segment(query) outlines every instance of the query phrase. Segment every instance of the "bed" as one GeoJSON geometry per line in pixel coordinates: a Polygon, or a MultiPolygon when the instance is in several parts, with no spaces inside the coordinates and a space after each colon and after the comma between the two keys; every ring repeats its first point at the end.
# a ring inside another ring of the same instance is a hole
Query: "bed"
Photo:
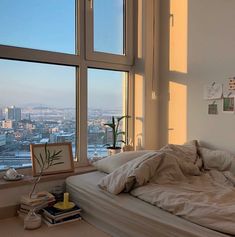
{"type": "Polygon", "coordinates": [[[159,208],[134,197],[127,193],[123,193],[116,195],[110,193],[99,188],[97,185],[100,180],[108,174],[97,171],[90,173],[69,177],[66,181],[66,187],[68,192],[70,192],[73,201],[80,205],[83,210],[83,218],[90,223],[108,233],[112,236],[117,237],[133,236],[138,237],[173,237],[171,236],[178,237],[224,237],[229,235],[223,234],[190,222],[179,217],[173,215],[159,208]]]}

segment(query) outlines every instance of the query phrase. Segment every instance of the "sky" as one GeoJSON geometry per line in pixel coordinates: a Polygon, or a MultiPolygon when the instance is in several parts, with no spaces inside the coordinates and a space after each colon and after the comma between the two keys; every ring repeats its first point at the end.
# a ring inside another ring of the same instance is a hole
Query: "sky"
{"type": "MultiPolygon", "coordinates": [[[[75,54],[75,0],[0,0],[0,44],[60,52],[75,54]]],[[[7,106],[14,105],[19,106],[33,103],[58,107],[75,107],[75,67],[62,66],[6,60],[0,59],[0,106],[7,106]]],[[[95,22],[94,26],[95,50],[119,54],[123,54],[123,9],[122,0],[94,0],[94,16],[95,22]]],[[[124,73],[118,72],[110,72],[106,70],[100,70],[90,69],[88,74],[89,102],[90,107],[102,106],[106,108],[115,106],[120,107],[121,103],[122,84],[124,73]]]]}

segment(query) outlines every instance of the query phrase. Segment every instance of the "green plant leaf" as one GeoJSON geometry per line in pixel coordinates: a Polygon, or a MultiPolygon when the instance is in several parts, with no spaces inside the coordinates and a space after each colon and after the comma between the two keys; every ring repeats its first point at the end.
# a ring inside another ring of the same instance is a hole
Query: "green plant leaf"
{"type": "Polygon", "coordinates": [[[132,116],[126,115],[122,116],[117,118],[117,119],[119,123],[122,119],[126,118],[130,118],[132,116]]]}
{"type": "Polygon", "coordinates": [[[123,140],[119,140],[116,142],[121,142],[125,144],[127,143],[123,140]]]}
{"type": "Polygon", "coordinates": [[[109,123],[107,123],[103,125],[107,126],[111,127],[109,128],[115,129],[115,124],[109,123]]]}
{"type": "Polygon", "coordinates": [[[120,131],[116,133],[117,137],[119,135],[125,135],[125,132],[124,131],[120,131]]]}
{"type": "Polygon", "coordinates": [[[62,164],[65,162],[56,162],[58,163],[53,163],[53,167],[55,165],[62,164]]]}
{"type": "Polygon", "coordinates": [[[36,156],[35,154],[34,157],[36,160],[41,170],[41,166],[42,166],[39,160],[36,156]]]}

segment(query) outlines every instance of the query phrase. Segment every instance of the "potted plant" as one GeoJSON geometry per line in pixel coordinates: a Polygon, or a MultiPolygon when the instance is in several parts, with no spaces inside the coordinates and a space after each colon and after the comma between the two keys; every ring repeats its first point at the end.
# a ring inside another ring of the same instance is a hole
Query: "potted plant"
{"type": "Polygon", "coordinates": [[[119,139],[119,136],[122,135],[122,136],[126,134],[125,133],[124,131],[120,131],[119,128],[121,120],[123,120],[125,118],[130,118],[131,117],[128,115],[123,116],[115,118],[113,115],[111,123],[106,123],[103,125],[110,127],[112,130],[112,144],[105,144],[105,146],[107,146],[108,151],[108,155],[113,155],[120,152],[121,151],[121,147],[117,144],[120,143],[124,143],[125,145],[125,141],[121,139],[119,139]]]}

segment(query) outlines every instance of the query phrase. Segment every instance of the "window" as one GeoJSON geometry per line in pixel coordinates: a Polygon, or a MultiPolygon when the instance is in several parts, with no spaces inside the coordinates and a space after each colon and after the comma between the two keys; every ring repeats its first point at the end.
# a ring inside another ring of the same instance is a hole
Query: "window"
{"type": "Polygon", "coordinates": [[[124,46],[125,41],[124,38],[124,19],[125,9],[124,0],[109,1],[111,0],[93,0],[94,18],[93,16],[94,34],[94,51],[103,52],[122,55],[125,53],[124,46]]]}
{"type": "Polygon", "coordinates": [[[127,82],[127,73],[118,71],[109,70],[93,69],[89,69],[88,72],[88,138],[88,158],[91,159],[95,157],[102,157],[107,156],[107,151],[104,145],[110,142],[112,135],[107,127],[104,126],[104,124],[110,121],[112,116],[117,116],[119,117],[126,114],[127,82]]]}
{"type": "Polygon", "coordinates": [[[0,60],[0,72],[1,70],[0,84],[5,86],[0,86],[0,169],[8,167],[22,167],[31,165],[29,145],[31,143],[72,142],[73,151],[75,156],[75,137],[76,127],[75,104],[75,68],[72,67],[34,63],[6,60],[0,60]]]}
{"type": "Polygon", "coordinates": [[[129,114],[130,96],[129,78],[131,78],[133,52],[132,31],[132,0],[24,0],[20,1],[6,0],[0,0],[0,7],[0,145],[0,171],[8,166],[19,167],[32,165],[29,159],[29,143],[37,143],[71,141],[73,146],[74,156],[80,165],[88,165],[87,152],[87,147],[93,147],[92,155],[95,151],[95,146],[102,146],[107,138],[103,137],[102,141],[98,139],[95,133],[99,133],[105,129],[102,124],[110,119],[112,115],[129,114]],[[96,128],[91,124],[97,124],[96,128]],[[78,54],[76,49],[80,49],[78,54]]]}
{"type": "Polygon", "coordinates": [[[0,0],[0,44],[28,48],[75,54],[75,0],[23,0],[19,1],[11,0],[0,0]]]}
{"type": "Polygon", "coordinates": [[[109,62],[121,64],[132,65],[133,61],[133,29],[132,16],[133,4],[132,0],[87,0],[87,13],[86,17],[87,27],[86,35],[88,40],[87,41],[87,46],[86,50],[87,58],[92,60],[109,62]]]}

